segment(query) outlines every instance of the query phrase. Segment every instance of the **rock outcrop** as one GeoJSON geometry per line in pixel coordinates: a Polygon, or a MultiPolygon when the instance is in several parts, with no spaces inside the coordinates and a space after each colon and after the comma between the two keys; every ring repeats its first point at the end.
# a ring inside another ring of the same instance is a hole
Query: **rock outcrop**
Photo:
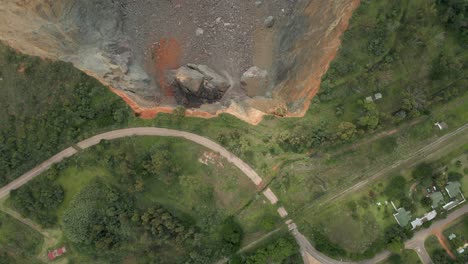
{"type": "Polygon", "coordinates": [[[168,112],[180,103],[189,108],[187,114],[205,117],[215,116],[220,113],[230,113],[248,122],[257,123],[263,114],[279,114],[289,116],[300,116],[304,114],[312,98],[318,90],[321,78],[340,46],[340,36],[347,27],[348,21],[360,0],[317,1],[308,0],[264,1],[260,4],[243,0],[164,1],[97,0],[0,0],[0,40],[21,52],[50,59],[67,61],[110,87],[144,117],[151,117],[161,111],[168,112]],[[176,78],[167,78],[174,70],[176,78]],[[185,99],[180,100],[180,90],[185,99]]]}
{"type": "Polygon", "coordinates": [[[191,105],[214,102],[223,96],[230,86],[229,81],[205,65],[187,64],[189,65],[183,66],[176,70],[171,72],[175,83],[174,85],[179,88],[182,94],[182,103],[188,104],[184,101],[190,101],[191,105]]]}

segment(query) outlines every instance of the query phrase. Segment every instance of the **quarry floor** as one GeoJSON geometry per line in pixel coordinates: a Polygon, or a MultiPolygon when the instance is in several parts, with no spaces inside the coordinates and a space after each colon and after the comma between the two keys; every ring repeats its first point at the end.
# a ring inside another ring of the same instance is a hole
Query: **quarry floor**
{"type": "MultiPolygon", "coordinates": [[[[234,84],[238,84],[242,73],[252,66],[256,66],[269,70],[272,66],[275,33],[291,12],[297,0],[248,1],[242,0],[170,0],[166,1],[134,1],[126,4],[123,25],[123,31],[130,37],[129,41],[135,57],[153,77],[154,85],[160,87],[161,91],[155,92],[155,98],[161,103],[172,104],[171,98],[174,92],[166,79],[167,70],[175,69],[188,63],[203,64],[208,66],[222,74],[229,75],[234,84]],[[265,19],[272,15],[276,22],[270,29],[264,25],[265,19]]],[[[241,99],[245,96],[239,85],[233,85],[225,95],[221,103],[227,103],[231,99],[241,99]]]]}

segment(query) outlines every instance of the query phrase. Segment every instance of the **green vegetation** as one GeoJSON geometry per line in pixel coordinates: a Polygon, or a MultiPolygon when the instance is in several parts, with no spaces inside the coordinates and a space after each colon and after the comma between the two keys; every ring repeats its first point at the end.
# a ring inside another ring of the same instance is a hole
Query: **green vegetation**
{"type": "Polygon", "coordinates": [[[112,141],[106,141],[59,164],[13,193],[8,203],[26,216],[46,225],[39,217],[45,215],[55,220],[51,225],[63,230],[62,243],[69,245],[70,252],[66,254],[70,261],[85,262],[93,260],[115,263],[129,257],[136,258],[139,262],[176,263],[187,261],[191,263],[205,263],[215,261],[234,254],[244,242],[244,236],[253,233],[260,235],[277,227],[280,220],[272,205],[266,204],[264,198],[256,195],[255,188],[248,178],[221,157],[215,157],[215,164],[204,165],[197,160],[209,151],[191,142],[170,138],[139,137],[112,141]],[[253,215],[264,222],[250,218],[247,224],[243,215],[255,210],[253,215]],[[43,195],[48,199],[37,199],[43,195]]]}
{"type": "MultiPolygon", "coordinates": [[[[436,236],[432,235],[426,239],[425,243],[425,247],[429,254],[432,260],[435,264],[446,264],[457,263],[457,261],[452,259],[447,253],[443,247],[440,244],[436,236]]],[[[459,263],[463,263],[465,262],[461,262],[459,263]]]]}
{"type": "Polygon", "coordinates": [[[398,264],[402,263],[409,264],[420,264],[421,262],[418,256],[414,250],[404,250],[399,254],[395,254],[391,255],[388,259],[380,263],[381,264],[398,264]]]}
{"type": "Polygon", "coordinates": [[[270,239],[256,248],[245,253],[240,254],[231,259],[230,264],[252,264],[275,263],[289,264],[302,263],[302,260],[298,252],[298,248],[297,244],[291,236],[283,234],[281,236],[270,239]]]}
{"type": "Polygon", "coordinates": [[[10,195],[11,199],[11,203],[15,209],[19,211],[23,215],[27,216],[45,227],[51,227],[56,223],[57,219],[55,215],[56,210],[63,200],[64,196],[63,188],[57,183],[53,181],[55,180],[49,175],[45,177],[33,180],[21,188],[16,190],[13,190],[10,195]]]}
{"type": "MultiPolygon", "coordinates": [[[[290,119],[268,117],[256,127],[228,115],[208,120],[184,117],[185,109],[177,108],[175,115],[160,114],[155,120],[144,120],[134,117],[124,103],[99,83],[65,63],[45,61],[19,54],[5,47],[0,47],[0,89],[2,96],[0,103],[7,110],[0,113],[0,186],[5,184],[66,147],[99,132],[122,127],[143,126],[167,127],[193,132],[218,141],[252,166],[272,188],[290,213],[319,249],[333,256],[356,259],[371,256],[382,248],[398,249],[407,235],[400,230],[393,230],[399,235],[391,236],[386,231],[396,227],[392,214],[391,200],[418,216],[427,211],[428,200],[424,198],[423,191],[434,181],[439,189],[447,179],[457,179],[468,173],[466,156],[445,162],[447,175],[435,172],[431,175],[414,173],[422,181],[414,192],[410,190],[415,181],[410,172],[392,172],[380,182],[372,182],[370,187],[337,201],[329,202],[331,197],[388,167],[464,124],[468,118],[467,70],[466,29],[463,25],[465,1],[425,0],[374,1],[363,0],[353,17],[339,53],[323,80],[321,90],[304,118],[290,119]],[[434,128],[434,122],[445,121],[450,128],[440,131],[434,128]],[[364,99],[381,92],[383,98],[369,102],[364,99]]],[[[232,232],[226,241],[233,245],[227,252],[239,247],[236,237],[243,237],[241,244],[250,242],[275,228],[279,221],[274,208],[266,205],[248,181],[240,180],[235,169],[227,165],[224,169],[196,166],[200,148],[158,139],[129,139],[118,143],[104,143],[59,166],[56,181],[63,189],[63,202],[58,205],[35,201],[41,194],[32,189],[16,192],[10,203],[23,214],[46,225],[63,227],[70,205],[83,189],[99,180],[107,188],[120,191],[123,201],[131,200],[140,207],[138,213],[161,209],[170,214],[172,219],[186,229],[193,227],[195,234],[202,234],[206,252],[189,245],[181,249],[173,246],[174,233],[161,233],[171,237],[159,252],[149,254],[147,258],[171,261],[185,260],[192,251],[195,259],[203,260],[220,246],[226,246],[221,235],[224,223],[232,216],[243,232],[232,232]]],[[[140,238],[152,240],[149,231],[138,221],[133,224],[114,226],[106,222],[102,212],[108,204],[97,203],[91,213],[101,215],[98,236],[89,238],[87,247],[72,244],[69,258],[78,263],[88,262],[97,246],[111,246],[116,258],[133,258],[139,252],[129,246],[135,241],[132,232],[144,230],[149,234],[140,238]]],[[[457,137],[446,146],[463,145],[464,141],[457,137]]],[[[468,182],[461,177],[462,191],[468,189],[468,182]]],[[[124,207],[119,213],[134,215],[124,207]]],[[[430,163],[432,170],[441,167],[430,163]]]]}
{"type": "Polygon", "coordinates": [[[463,247],[467,240],[468,236],[468,217],[465,216],[459,220],[452,224],[447,228],[445,229],[443,233],[446,239],[450,243],[448,243],[451,250],[457,257],[457,262],[462,263],[466,263],[468,260],[468,254],[466,254],[466,250],[463,254],[458,254],[457,251],[458,248],[463,247]],[[456,236],[452,238],[449,238],[452,234],[456,236]]]}
{"type": "Polygon", "coordinates": [[[4,46],[0,46],[0,90],[2,94],[0,101],[2,108],[0,115],[0,170],[2,174],[0,178],[0,185],[3,185],[35,166],[39,163],[74,143],[78,139],[92,135],[104,128],[110,128],[125,125],[129,115],[128,107],[117,97],[105,89],[95,80],[75,69],[71,65],[61,62],[44,61],[39,58],[22,55],[4,46]]]}
{"type": "MultiPolygon", "coordinates": [[[[403,242],[412,236],[411,225],[403,228],[398,225],[393,216],[395,212],[391,204],[391,200],[397,208],[403,207],[412,214],[412,220],[431,210],[432,199],[427,196],[427,188],[436,185],[446,203],[450,200],[446,192],[442,187],[446,185],[448,179],[441,176],[447,175],[447,171],[452,170],[457,160],[464,160],[468,145],[465,145],[445,155],[441,159],[428,161],[416,165],[412,168],[403,171],[399,174],[372,182],[369,186],[359,191],[341,198],[318,209],[320,213],[315,212],[314,218],[307,219],[306,226],[314,226],[314,229],[306,229],[313,239],[316,248],[330,256],[358,260],[371,257],[385,248],[398,254],[403,247],[403,242]],[[445,178],[444,182],[436,183],[438,178],[445,178]],[[429,179],[424,179],[423,175],[429,179]]],[[[438,217],[443,217],[447,213],[438,207],[438,217]]],[[[428,228],[431,222],[429,222],[421,228],[428,228]]],[[[461,177],[460,180],[463,184],[465,180],[461,177]]],[[[457,169],[463,170],[463,166],[457,169]]]]}
{"type": "Polygon", "coordinates": [[[466,44],[468,41],[468,30],[466,26],[467,20],[466,14],[468,11],[468,3],[463,0],[437,0],[438,5],[438,9],[439,15],[442,21],[445,25],[456,33],[460,39],[462,41],[466,44]]]}
{"type": "Polygon", "coordinates": [[[36,258],[36,256],[40,250],[40,247],[43,241],[41,234],[12,218],[0,211],[0,263],[3,264],[41,263],[36,258]]]}

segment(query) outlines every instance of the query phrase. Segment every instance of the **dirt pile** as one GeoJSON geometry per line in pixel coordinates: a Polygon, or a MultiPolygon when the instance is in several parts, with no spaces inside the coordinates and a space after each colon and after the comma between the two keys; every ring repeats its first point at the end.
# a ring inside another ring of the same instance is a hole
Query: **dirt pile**
{"type": "Polygon", "coordinates": [[[210,117],[223,113],[230,113],[250,123],[258,123],[264,114],[276,114],[288,116],[300,116],[305,112],[311,99],[318,90],[321,77],[326,71],[340,44],[340,36],[347,26],[348,21],[359,0],[320,1],[304,0],[283,0],[261,1],[231,0],[180,0],[152,1],[116,0],[112,1],[90,0],[85,1],[71,0],[42,1],[38,0],[0,0],[0,39],[19,51],[33,55],[71,62],[77,67],[108,85],[127,102],[143,117],[150,118],[160,112],[169,112],[178,105],[184,105],[189,115],[210,117]],[[221,89],[213,89],[205,75],[198,91],[181,89],[181,82],[174,81],[174,70],[190,65],[205,65],[228,84],[221,89]]]}

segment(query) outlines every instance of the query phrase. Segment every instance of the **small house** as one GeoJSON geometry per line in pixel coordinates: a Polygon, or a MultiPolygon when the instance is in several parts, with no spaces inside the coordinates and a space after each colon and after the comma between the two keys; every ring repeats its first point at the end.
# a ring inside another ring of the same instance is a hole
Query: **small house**
{"type": "Polygon", "coordinates": [[[405,210],[405,209],[401,207],[399,208],[398,208],[396,213],[394,214],[393,215],[398,224],[402,227],[405,227],[410,221],[411,217],[410,212],[405,210]]]}
{"type": "Polygon", "coordinates": [[[456,238],[456,235],[453,233],[452,233],[448,236],[449,240],[454,240],[452,239],[456,238]]]}
{"type": "Polygon", "coordinates": [[[379,100],[383,98],[382,94],[380,93],[376,93],[374,96],[375,100],[379,100]]]}
{"type": "Polygon", "coordinates": [[[446,186],[445,185],[445,190],[446,190],[450,198],[457,198],[457,196],[461,194],[462,196],[461,188],[460,190],[461,185],[458,181],[454,181],[452,182],[448,182],[446,186]]]}
{"type": "Polygon", "coordinates": [[[437,216],[437,212],[434,210],[432,211],[427,213],[421,218],[417,218],[411,222],[412,228],[413,230],[418,227],[422,225],[423,225],[423,223],[430,221],[436,217],[437,216]]]}
{"type": "Polygon", "coordinates": [[[440,192],[438,191],[431,193],[430,197],[432,201],[432,207],[433,209],[437,208],[440,205],[444,203],[443,194],[440,192]]]}

